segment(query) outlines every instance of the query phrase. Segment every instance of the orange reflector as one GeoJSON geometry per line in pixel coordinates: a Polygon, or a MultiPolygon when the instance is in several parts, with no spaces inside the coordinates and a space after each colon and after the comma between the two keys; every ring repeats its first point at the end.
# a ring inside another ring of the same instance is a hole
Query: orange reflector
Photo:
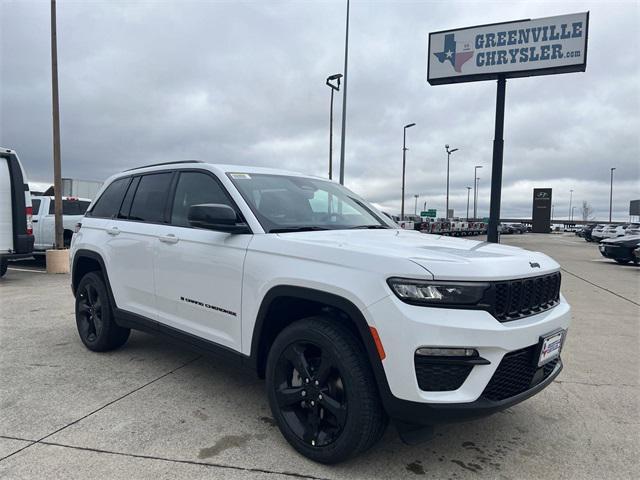
{"type": "Polygon", "coordinates": [[[375,343],[377,351],[381,360],[383,360],[386,358],[386,354],[376,328],[370,326],[370,331],[375,343]]]}

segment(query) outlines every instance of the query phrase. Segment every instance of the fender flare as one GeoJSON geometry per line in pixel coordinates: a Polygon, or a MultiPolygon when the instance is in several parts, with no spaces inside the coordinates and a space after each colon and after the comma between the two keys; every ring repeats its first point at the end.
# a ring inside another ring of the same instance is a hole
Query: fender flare
{"type": "Polygon", "coordinates": [[[101,255],[93,250],[83,249],[78,249],[73,256],[73,261],[71,271],[72,281],[71,285],[72,291],[75,296],[78,285],[81,279],[77,277],[77,266],[80,259],[84,258],[88,258],[97,262],[100,266],[101,272],[103,276],[109,297],[112,307],[117,309],[117,305],[111,288],[106,265],[101,255]]]}
{"type": "Polygon", "coordinates": [[[383,402],[392,395],[387,380],[386,375],[367,321],[358,307],[351,301],[338,295],[306,287],[287,285],[279,285],[271,288],[264,296],[260,305],[253,331],[250,355],[254,370],[258,372],[258,360],[260,340],[265,326],[265,320],[270,307],[277,298],[284,297],[290,297],[317,302],[336,308],[346,313],[355,325],[363,344],[377,384],[383,402]]]}

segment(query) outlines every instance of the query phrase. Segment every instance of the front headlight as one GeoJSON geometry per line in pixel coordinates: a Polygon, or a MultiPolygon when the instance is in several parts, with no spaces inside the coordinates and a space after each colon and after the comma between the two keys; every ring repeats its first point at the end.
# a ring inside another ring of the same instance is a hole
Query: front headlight
{"type": "Polygon", "coordinates": [[[391,278],[387,280],[389,285],[398,298],[406,303],[432,306],[475,305],[480,303],[490,285],[489,283],[473,282],[450,282],[426,281],[398,278],[391,278]]]}

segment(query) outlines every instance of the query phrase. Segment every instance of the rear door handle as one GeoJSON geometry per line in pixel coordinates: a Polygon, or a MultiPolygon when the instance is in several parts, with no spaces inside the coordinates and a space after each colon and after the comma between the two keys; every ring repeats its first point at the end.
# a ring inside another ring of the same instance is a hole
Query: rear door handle
{"type": "Polygon", "coordinates": [[[119,234],[120,232],[120,231],[117,227],[113,226],[114,227],[111,227],[106,230],[108,234],[115,236],[119,234]]]}
{"type": "Polygon", "coordinates": [[[180,240],[173,234],[169,234],[159,237],[159,240],[164,243],[173,244],[177,243],[180,240]]]}

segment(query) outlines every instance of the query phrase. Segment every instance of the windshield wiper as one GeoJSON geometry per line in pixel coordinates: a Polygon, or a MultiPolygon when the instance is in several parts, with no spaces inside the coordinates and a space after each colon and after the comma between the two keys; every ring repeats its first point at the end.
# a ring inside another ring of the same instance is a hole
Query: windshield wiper
{"type": "Polygon", "coordinates": [[[269,229],[269,233],[283,233],[296,232],[315,231],[319,231],[330,230],[326,228],[314,226],[302,226],[298,227],[278,228],[269,229]]]}
{"type": "Polygon", "coordinates": [[[391,228],[383,225],[358,225],[360,226],[349,227],[349,229],[388,229],[391,228]]]}

